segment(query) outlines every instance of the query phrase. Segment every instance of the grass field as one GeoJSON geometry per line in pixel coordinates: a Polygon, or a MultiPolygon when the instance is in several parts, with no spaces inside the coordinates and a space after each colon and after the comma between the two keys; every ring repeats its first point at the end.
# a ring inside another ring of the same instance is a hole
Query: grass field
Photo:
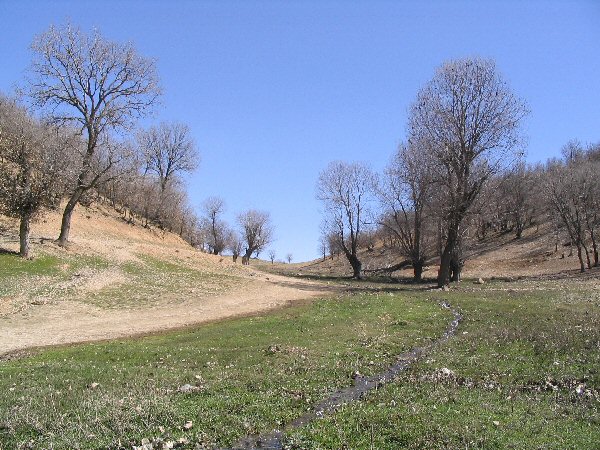
{"type": "Polygon", "coordinates": [[[184,448],[228,447],[245,435],[266,432],[292,421],[336,389],[352,384],[351,376],[356,370],[365,375],[376,374],[395,360],[395,355],[440,336],[453,316],[437,304],[447,299],[465,315],[456,337],[430,353],[396,380],[358,402],[286,435],[287,448],[524,448],[597,448],[600,437],[600,291],[595,283],[524,282],[516,283],[493,282],[480,287],[466,283],[452,292],[433,291],[390,284],[355,284],[364,290],[293,307],[261,316],[226,321],[150,337],[50,349],[22,359],[0,362],[0,440],[2,448],[129,448],[147,439],[155,444],[181,441],[184,448]]]}

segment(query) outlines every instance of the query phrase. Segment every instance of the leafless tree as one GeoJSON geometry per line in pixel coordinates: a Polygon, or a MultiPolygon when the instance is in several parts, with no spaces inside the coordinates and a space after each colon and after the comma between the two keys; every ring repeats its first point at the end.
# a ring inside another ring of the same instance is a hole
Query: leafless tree
{"type": "Polygon", "coordinates": [[[327,256],[328,250],[329,252],[328,240],[326,235],[321,235],[319,239],[319,243],[318,250],[321,255],[322,253],[322,257],[323,261],[325,261],[327,256]]]}
{"type": "Polygon", "coordinates": [[[213,254],[217,255],[226,249],[231,239],[232,232],[226,222],[221,217],[225,210],[225,204],[224,200],[218,197],[209,197],[203,204],[203,226],[207,231],[209,249],[213,254]]]}
{"type": "Polygon", "coordinates": [[[242,213],[238,217],[238,223],[240,227],[240,232],[246,247],[244,257],[248,262],[253,253],[261,252],[273,239],[273,228],[269,213],[262,211],[251,209],[242,213]]]}
{"type": "Polygon", "coordinates": [[[431,166],[434,171],[434,176],[439,185],[438,192],[446,193],[442,212],[447,229],[438,277],[438,286],[448,284],[452,265],[453,279],[459,280],[462,264],[457,251],[463,221],[486,181],[494,174],[513,164],[521,154],[521,138],[519,125],[528,111],[524,102],[513,94],[507,84],[497,71],[493,61],[480,59],[463,59],[448,62],[440,67],[433,78],[419,93],[410,111],[410,142],[417,141],[428,151],[431,166]]]}
{"type": "Polygon", "coordinates": [[[293,257],[292,253],[288,253],[286,256],[286,261],[287,259],[288,264],[292,264],[291,263],[293,259],[293,257]]]}
{"type": "Polygon", "coordinates": [[[85,137],[86,144],[82,156],[81,167],[64,211],[58,243],[63,246],[68,242],[72,213],[85,192],[96,186],[105,171],[111,170],[111,161],[98,173],[94,173],[93,166],[98,146],[112,132],[130,129],[137,117],[144,116],[160,95],[154,61],[141,57],[131,44],[122,44],[106,40],[97,30],[89,35],[70,25],[61,28],[53,27],[36,37],[32,45],[34,56],[25,91],[34,104],[46,109],[48,116],[54,123],[75,125],[85,137]]]}
{"type": "Polygon", "coordinates": [[[588,267],[591,267],[591,263],[588,249],[586,244],[585,201],[588,194],[587,187],[577,175],[585,176],[585,173],[574,173],[580,168],[570,167],[563,165],[553,165],[549,167],[546,179],[546,191],[551,205],[561,218],[571,241],[577,249],[581,272],[585,271],[587,261],[588,267]]]}
{"type": "Polygon", "coordinates": [[[271,249],[268,251],[268,255],[272,265],[273,263],[274,265],[274,259],[275,261],[276,254],[275,250],[271,249]]]}
{"type": "Polygon", "coordinates": [[[399,148],[385,172],[385,180],[379,191],[379,195],[384,209],[379,221],[380,226],[393,235],[402,256],[408,258],[413,267],[414,279],[418,281],[422,279],[423,268],[433,245],[432,235],[427,228],[427,221],[432,219],[426,214],[431,206],[431,197],[433,186],[433,176],[426,159],[427,153],[414,142],[408,145],[402,144],[399,148]]]}
{"type": "Polygon", "coordinates": [[[546,178],[546,191],[550,205],[559,216],[572,244],[576,246],[580,265],[580,271],[584,272],[586,267],[599,266],[599,247],[597,234],[600,223],[600,161],[596,160],[593,145],[587,151],[579,143],[572,141],[563,148],[564,162],[554,161],[549,163],[546,178]]]}
{"type": "Polygon", "coordinates": [[[65,188],[64,184],[67,179],[69,161],[65,159],[63,148],[71,137],[55,127],[43,125],[29,115],[24,108],[17,105],[13,100],[0,96],[0,212],[20,219],[20,255],[25,258],[29,257],[29,245],[30,223],[46,209],[58,207],[65,188]]]}
{"type": "Polygon", "coordinates": [[[342,250],[351,266],[353,271],[353,278],[360,279],[362,266],[358,253],[360,240],[363,232],[367,227],[367,219],[370,213],[370,204],[375,191],[376,177],[366,165],[359,163],[348,163],[337,161],[329,164],[327,168],[321,172],[317,184],[317,198],[323,202],[325,215],[324,228],[336,238],[336,242],[342,250]]]}
{"type": "Polygon", "coordinates": [[[140,133],[138,139],[143,152],[147,171],[158,175],[161,191],[165,190],[169,182],[176,174],[193,172],[197,168],[199,161],[199,155],[188,126],[181,123],[162,123],[145,131],[140,133]]]}
{"type": "Polygon", "coordinates": [[[231,236],[229,244],[229,248],[232,253],[233,260],[234,264],[237,260],[242,251],[243,243],[242,239],[241,239],[237,233],[233,232],[231,236]]]}

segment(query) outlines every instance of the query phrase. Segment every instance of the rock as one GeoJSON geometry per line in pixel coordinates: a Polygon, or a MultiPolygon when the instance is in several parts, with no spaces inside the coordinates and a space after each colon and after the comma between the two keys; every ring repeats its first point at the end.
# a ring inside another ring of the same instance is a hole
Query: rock
{"type": "Polygon", "coordinates": [[[268,353],[272,354],[280,352],[281,350],[279,346],[280,345],[270,345],[267,350],[267,354],[268,353]]]}
{"type": "Polygon", "coordinates": [[[178,388],[178,391],[182,393],[190,393],[199,391],[200,389],[199,387],[189,384],[184,384],[178,388]]]}
{"type": "Polygon", "coordinates": [[[95,382],[94,382],[89,385],[90,390],[91,389],[97,389],[95,388],[99,387],[99,383],[95,382]]]}
{"type": "Polygon", "coordinates": [[[188,421],[184,424],[183,429],[185,430],[189,430],[193,427],[193,423],[192,421],[188,421]]]}
{"type": "Polygon", "coordinates": [[[484,280],[481,278],[480,278],[474,283],[481,285],[485,284],[484,280]]]}
{"type": "Polygon", "coordinates": [[[455,375],[453,371],[445,367],[441,368],[443,369],[440,369],[441,374],[447,377],[454,377],[454,375],[455,375]]]}
{"type": "Polygon", "coordinates": [[[448,292],[450,290],[448,286],[446,285],[444,285],[441,289],[443,290],[441,291],[448,292]]]}

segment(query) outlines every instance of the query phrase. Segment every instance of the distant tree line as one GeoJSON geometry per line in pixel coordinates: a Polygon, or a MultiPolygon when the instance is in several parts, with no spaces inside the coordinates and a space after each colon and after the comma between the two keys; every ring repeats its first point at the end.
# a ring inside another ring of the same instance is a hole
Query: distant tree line
{"type": "Polygon", "coordinates": [[[235,259],[243,252],[247,260],[254,254],[258,254],[274,238],[269,213],[250,209],[238,216],[239,233],[234,232],[221,218],[225,203],[217,198],[208,199],[203,206],[202,217],[196,214],[188,199],[182,176],[196,170],[200,159],[197,147],[186,124],[177,122],[161,123],[144,130],[137,128],[137,120],[148,115],[157,103],[161,93],[154,60],[140,56],[132,45],[108,41],[98,31],[88,34],[69,24],[63,27],[53,27],[36,37],[32,45],[33,59],[26,78],[19,88],[23,102],[0,93],[0,212],[20,220],[20,255],[28,258],[30,224],[46,210],[57,208],[65,201],[57,244],[66,246],[69,240],[72,215],[77,205],[100,201],[107,202],[120,212],[128,223],[158,227],[178,234],[192,245],[215,254],[230,249],[235,259]]]}
{"type": "Polygon", "coordinates": [[[436,281],[440,287],[460,279],[468,243],[471,239],[485,239],[489,232],[511,232],[520,240],[526,228],[548,221],[554,224],[557,245],[563,236],[577,251],[582,271],[598,264],[598,229],[600,222],[600,145],[583,146],[574,141],[563,148],[563,160],[549,160],[545,165],[528,166],[523,161],[524,149],[519,125],[528,112],[525,102],[514,95],[497,71],[493,61],[481,59],[465,59],[447,62],[439,68],[433,78],[419,93],[409,112],[407,141],[400,145],[383,174],[376,174],[364,163],[333,162],[321,173],[317,182],[317,197],[324,205],[323,232],[319,242],[319,250],[323,257],[344,254],[352,268],[354,278],[360,278],[362,271],[359,249],[371,249],[378,241],[397,253],[400,261],[388,271],[412,266],[415,280],[421,280],[424,267],[434,262],[440,263],[436,281]]]}

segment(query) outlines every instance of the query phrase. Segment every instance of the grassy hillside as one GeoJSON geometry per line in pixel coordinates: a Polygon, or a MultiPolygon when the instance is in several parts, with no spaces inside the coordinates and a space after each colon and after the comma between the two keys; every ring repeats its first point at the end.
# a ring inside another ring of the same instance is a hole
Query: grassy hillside
{"type": "Polygon", "coordinates": [[[60,216],[56,213],[49,214],[44,221],[34,225],[32,236],[33,261],[24,261],[12,253],[17,247],[16,223],[6,218],[0,218],[1,233],[0,240],[0,315],[7,315],[39,305],[71,301],[107,308],[116,307],[145,307],[166,302],[176,302],[191,295],[208,296],[225,292],[236,282],[241,270],[223,258],[216,258],[196,251],[174,234],[127,224],[110,208],[98,206],[90,208],[79,207],[73,219],[72,243],[66,251],[52,242],[58,231],[60,216]]]}

